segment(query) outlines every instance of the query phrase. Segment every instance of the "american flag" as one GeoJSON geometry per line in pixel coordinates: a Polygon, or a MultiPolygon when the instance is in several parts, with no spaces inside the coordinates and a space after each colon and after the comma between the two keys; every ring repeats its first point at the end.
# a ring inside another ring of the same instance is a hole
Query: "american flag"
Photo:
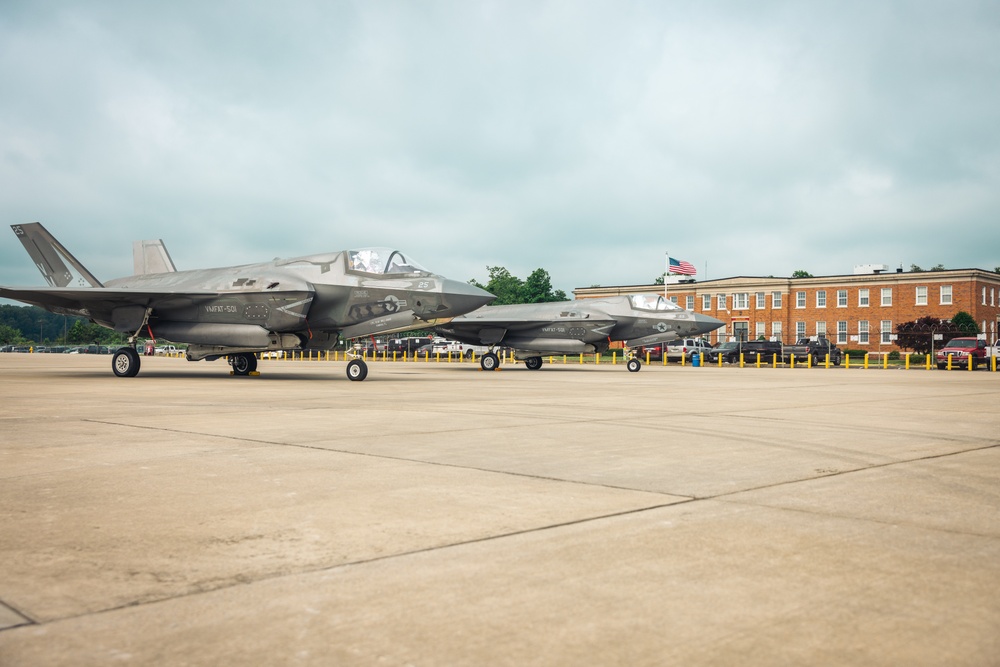
{"type": "Polygon", "coordinates": [[[684,261],[668,257],[669,273],[673,274],[696,275],[696,268],[691,263],[684,261]]]}

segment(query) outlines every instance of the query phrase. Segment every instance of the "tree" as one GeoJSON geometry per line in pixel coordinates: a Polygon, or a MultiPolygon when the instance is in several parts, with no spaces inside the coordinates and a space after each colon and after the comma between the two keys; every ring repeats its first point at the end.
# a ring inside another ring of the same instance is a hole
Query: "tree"
{"type": "Polygon", "coordinates": [[[951,319],[951,323],[965,336],[970,336],[980,334],[979,328],[974,318],[968,313],[964,311],[958,311],[951,319]]]}
{"type": "Polygon", "coordinates": [[[940,263],[928,270],[934,272],[940,271],[944,271],[946,270],[943,264],[940,263]]]}
{"type": "Polygon", "coordinates": [[[924,269],[919,266],[915,264],[911,264],[910,268],[910,272],[914,272],[915,273],[920,272],[924,272],[924,269]]]}
{"type": "Polygon", "coordinates": [[[951,339],[960,336],[969,335],[952,321],[943,320],[930,316],[925,316],[913,321],[902,323],[897,326],[897,343],[900,347],[913,350],[918,353],[926,354],[930,352],[932,348],[938,349],[944,346],[951,339]],[[933,340],[935,334],[940,334],[943,338],[939,341],[933,340]]]}
{"type": "Polygon", "coordinates": [[[487,267],[491,278],[485,286],[474,280],[469,281],[474,285],[494,294],[497,298],[492,305],[499,305],[561,301],[567,299],[565,292],[561,290],[552,290],[550,274],[542,268],[537,269],[530,274],[527,280],[523,281],[513,275],[504,267],[487,267]]]}
{"type": "Polygon", "coordinates": [[[24,339],[19,330],[5,324],[0,324],[0,343],[5,344],[20,344],[24,342],[24,339]]]}
{"type": "Polygon", "coordinates": [[[802,269],[796,270],[792,272],[791,278],[808,278],[815,277],[810,273],[802,269]]]}
{"type": "Polygon", "coordinates": [[[665,273],[662,274],[661,274],[654,280],[653,284],[658,285],[663,285],[665,280],[665,273]]]}

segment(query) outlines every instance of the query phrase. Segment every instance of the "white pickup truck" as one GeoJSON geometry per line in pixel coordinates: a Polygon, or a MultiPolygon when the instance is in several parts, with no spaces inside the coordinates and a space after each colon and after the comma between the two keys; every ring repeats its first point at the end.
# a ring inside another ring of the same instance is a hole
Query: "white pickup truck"
{"type": "Polygon", "coordinates": [[[435,339],[432,344],[431,356],[439,355],[445,358],[449,353],[453,356],[468,358],[475,356],[481,356],[489,351],[489,347],[480,345],[473,345],[445,339],[435,339]]]}
{"type": "Polygon", "coordinates": [[[184,351],[173,345],[164,345],[155,347],[155,355],[174,356],[180,354],[184,351]]]}

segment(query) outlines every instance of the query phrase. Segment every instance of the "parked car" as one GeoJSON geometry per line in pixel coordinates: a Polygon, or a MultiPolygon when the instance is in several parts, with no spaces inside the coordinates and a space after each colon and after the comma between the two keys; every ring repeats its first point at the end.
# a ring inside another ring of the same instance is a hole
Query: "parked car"
{"type": "Polygon", "coordinates": [[[713,349],[709,342],[700,338],[689,338],[685,339],[680,339],[671,342],[666,345],[668,361],[679,360],[683,357],[689,361],[692,354],[697,353],[705,354],[713,349]]]}
{"type": "Polygon", "coordinates": [[[739,356],[745,343],[742,341],[728,341],[720,344],[716,347],[705,352],[707,362],[716,363],[720,355],[725,363],[734,363],[739,361],[739,356]]]}
{"type": "Polygon", "coordinates": [[[771,363],[776,358],[780,360],[782,357],[782,343],[775,341],[758,340],[745,342],[743,349],[744,363],[751,363],[756,364],[759,358],[761,363],[771,363]]]}
{"type": "Polygon", "coordinates": [[[662,361],[662,351],[664,344],[656,344],[658,345],[641,346],[636,351],[636,356],[644,360],[647,358],[651,361],[662,361]]]}
{"type": "Polygon", "coordinates": [[[973,368],[977,368],[979,365],[988,363],[986,341],[973,337],[960,337],[951,339],[945,346],[936,352],[936,360],[937,368],[943,370],[948,367],[948,358],[951,357],[952,368],[960,368],[964,369],[969,367],[969,357],[972,357],[973,368]]]}
{"type": "Polygon", "coordinates": [[[794,358],[796,362],[806,362],[810,355],[814,364],[825,363],[826,355],[829,354],[831,363],[836,366],[841,365],[842,350],[826,337],[820,336],[814,340],[809,338],[798,339],[796,345],[784,346],[783,357],[786,362],[794,358]]]}

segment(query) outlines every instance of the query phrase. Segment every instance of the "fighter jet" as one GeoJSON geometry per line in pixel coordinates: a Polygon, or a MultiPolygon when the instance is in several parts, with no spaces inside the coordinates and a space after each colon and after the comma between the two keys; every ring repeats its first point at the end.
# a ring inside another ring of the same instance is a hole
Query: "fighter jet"
{"type": "MultiPolygon", "coordinates": [[[[186,355],[190,361],[228,357],[234,375],[256,374],[257,353],[273,350],[329,350],[342,335],[345,339],[433,326],[489,303],[496,297],[472,285],[431,273],[401,251],[385,248],[348,250],[232,267],[177,271],[162,241],[144,241],[134,244],[135,275],[101,283],[38,222],[11,226],[50,286],[46,287],[0,287],[0,296],[32,304],[56,313],[83,316],[100,325],[129,334],[129,344],[113,353],[112,368],[117,377],[136,377],[141,366],[135,340],[140,335],[188,344],[186,355]]],[[[368,375],[363,359],[352,359],[347,366],[348,378],[358,382],[368,375]]]]}
{"type": "Polygon", "coordinates": [[[433,328],[443,335],[470,344],[489,346],[490,351],[481,357],[481,368],[494,371],[499,365],[499,357],[493,350],[500,345],[513,348],[517,359],[523,359],[528,369],[536,370],[542,367],[542,357],[557,354],[597,353],[606,350],[612,341],[625,341],[626,368],[633,373],[640,370],[641,362],[630,349],[635,346],[662,343],[681,337],[704,334],[723,326],[723,322],[712,317],[687,311],[658,294],[636,294],[595,299],[516,305],[486,306],[433,328]]]}

